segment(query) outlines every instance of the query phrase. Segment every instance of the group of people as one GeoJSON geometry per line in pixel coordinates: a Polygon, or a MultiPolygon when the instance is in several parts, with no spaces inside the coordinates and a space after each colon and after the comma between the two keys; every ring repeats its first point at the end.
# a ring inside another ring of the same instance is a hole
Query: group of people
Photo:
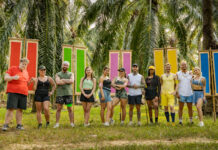
{"type": "MultiPolygon", "coordinates": [[[[134,106],[136,106],[137,112],[138,126],[141,126],[141,113],[142,95],[144,94],[148,105],[149,113],[150,123],[158,123],[158,115],[159,101],[164,107],[167,124],[170,124],[170,117],[171,115],[172,125],[175,126],[175,98],[179,97],[179,124],[182,124],[182,117],[184,104],[187,103],[190,121],[190,123],[193,123],[192,118],[193,114],[192,107],[193,102],[196,105],[200,122],[199,121],[199,126],[204,126],[202,110],[202,104],[205,99],[205,92],[206,80],[201,75],[200,67],[195,67],[194,72],[187,71],[187,61],[182,61],[180,65],[181,70],[175,74],[171,73],[171,66],[169,63],[165,64],[165,73],[160,77],[155,74],[155,66],[149,66],[148,70],[148,74],[145,79],[142,75],[138,73],[138,64],[132,64],[132,73],[126,75],[124,67],[118,70],[119,75],[111,81],[109,77],[110,68],[104,67],[102,75],[99,80],[99,95],[101,106],[100,114],[103,125],[108,126],[114,124],[113,113],[114,115],[114,107],[120,102],[121,114],[121,125],[123,125],[126,117],[126,106],[128,101],[129,107],[129,126],[133,125],[133,112],[134,106]],[[111,97],[111,86],[116,90],[114,97],[111,97]],[[153,108],[155,111],[155,121],[153,121],[152,112],[153,108]],[[106,117],[105,119],[105,111],[107,108],[106,117]]],[[[57,106],[56,117],[56,122],[53,128],[58,128],[62,109],[64,104],[67,106],[71,128],[74,127],[74,113],[72,109],[73,101],[73,92],[72,85],[74,81],[74,74],[68,71],[69,66],[69,62],[65,61],[62,64],[62,70],[56,74],[55,81],[50,77],[46,75],[46,66],[39,66],[39,77],[29,79],[28,73],[26,69],[29,62],[25,57],[20,62],[19,66],[13,66],[9,68],[5,75],[4,79],[8,82],[7,87],[7,92],[8,96],[7,103],[7,110],[5,118],[5,122],[2,128],[3,132],[7,130],[13,117],[13,111],[16,110],[17,129],[24,129],[22,122],[22,112],[27,106],[28,86],[33,82],[33,89],[35,92],[34,100],[36,105],[37,114],[38,128],[42,128],[42,124],[41,113],[43,108],[46,121],[46,127],[50,125],[49,113],[50,97],[56,89],[56,102],[57,106]]],[[[85,67],[85,76],[81,79],[80,84],[81,95],[80,100],[82,104],[84,112],[84,127],[89,126],[90,109],[95,101],[94,95],[97,85],[97,81],[93,74],[91,67],[85,67]]]]}

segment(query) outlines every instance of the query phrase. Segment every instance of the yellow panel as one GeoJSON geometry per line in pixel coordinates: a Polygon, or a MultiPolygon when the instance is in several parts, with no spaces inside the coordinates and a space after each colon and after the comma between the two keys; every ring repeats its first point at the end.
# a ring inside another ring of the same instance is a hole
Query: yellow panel
{"type": "Polygon", "coordinates": [[[156,70],[156,75],[161,76],[164,72],[164,57],[163,50],[154,50],[154,62],[156,70]]]}
{"type": "Polygon", "coordinates": [[[167,49],[167,51],[168,63],[172,64],[171,65],[171,72],[175,74],[178,70],[177,57],[177,50],[175,49],[167,49]]]}

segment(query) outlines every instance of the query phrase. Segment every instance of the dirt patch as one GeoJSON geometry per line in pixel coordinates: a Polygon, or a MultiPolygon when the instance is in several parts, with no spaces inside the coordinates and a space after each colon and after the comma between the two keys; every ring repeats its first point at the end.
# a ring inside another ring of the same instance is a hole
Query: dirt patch
{"type": "Polygon", "coordinates": [[[97,148],[101,148],[109,146],[118,146],[137,145],[152,145],[161,144],[165,145],[178,144],[187,143],[185,144],[194,143],[205,143],[203,144],[212,143],[218,143],[218,140],[213,140],[205,138],[183,138],[179,139],[174,139],[176,140],[171,139],[153,140],[149,140],[131,141],[125,140],[107,141],[102,141],[99,143],[88,142],[84,143],[70,144],[72,143],[67,144],[63,144],[59,143],[55,144],[42,143],[16,144],[11,144],[7,147],[3,148],[5,149],[18,150],[29,149],[27,150],[36,149],[42,149],[40,150],[49,149],[84,149],[97,148]]]}

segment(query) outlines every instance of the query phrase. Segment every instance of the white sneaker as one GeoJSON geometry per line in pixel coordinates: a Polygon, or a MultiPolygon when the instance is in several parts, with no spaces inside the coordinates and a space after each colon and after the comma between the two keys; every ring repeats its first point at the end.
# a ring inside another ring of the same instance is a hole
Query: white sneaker
{"type": "Polygon", "coordinates": [[[90,126],[90,123],[87,123],[89,124],[84,123],[84,127],[86,127],[90,126]]]}
{"type": "Polygon", "coordinates": [[[59,123],[56,123],[53,128],[59,128],[59,123]]]}
{"type": "Polygon", "coordinates": [[[200,121],[199,124],[200,127],[203,127],[204,126],[204,122],[202,121],[200,121]]]}
{"type": "Polygon", "coordinates": [[[141,122],[139,120],[138,125],[139,126],[141,126],[141,122]]]}
{"type": "Polygon", "coordinates": [[[124,121],[121,121],[120,125],[123,126],[124,125],[124,121]]]}
{"type": "Polygon", "coordinates": [[[74,123],[69,124],[72,126],[70,127],[75,127],[74,123]]]}
{"type": "Polygon", "coordinates": [[[113,125],[115,124],[115,120],[111,119],[110,120],[110,124],[113,125]]]}
{"type": "Polygon", "coordinates": [[[104,125],[105,126],[109,126],[109,122],[105,122],[104,125]]]}
{"type": "Polygon", "coordinates": [[[131,126],[133,125],[133,122],[131,120],[128,125],[131,126]]]}

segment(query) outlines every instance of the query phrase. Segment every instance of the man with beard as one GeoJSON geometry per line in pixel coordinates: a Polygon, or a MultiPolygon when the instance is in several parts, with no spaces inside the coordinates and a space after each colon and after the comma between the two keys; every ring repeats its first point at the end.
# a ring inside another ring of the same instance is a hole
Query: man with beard
{"type": "Polygon", "coordinates": [[[187,103],[188,110],[190,122],[191,124],[193,123],[192,118],[193,113],[192,111],[193,93],[191,85],[192,76],[190,72],[187,69],[187,63],[186,61],[182,61],[180,65],[180,67],[181,71],[177,72],[177,78],[179,82],[178,87],[177,93],[179,94],[179,99],[180,97],[179,104],[179,124],[182,125],[182,117],[184,104],[187,103]]]}
{"type": "Polygon", "coordinates": [[[67,106],[68,112],[69,114],[70,124],[73,128],[74,126],[74,113],[72,110],[72,102],[73,104],[72,97],[73,94],[72,85],[74,81],[74,76],[72,72],[67,71],[69,67],[69,62],[65,61],[62,64],[62,71],[57,73],[55,78],[57,86],[56,99],[57,106],[56,119],[56,123],[54,127],[54,128],[58,128],[59,127],[59,123],[62,107],[63,109],[63,104],[66,104],[67,106]]]}
{"type": "Polygon", "coordinates": [[[142,103],[141,101],[142,99],[142,88],[146,87],[145,86],[145,82],[144,77],[140,74],[138,72],[138,66],[137,64],[133,64],[132,69],[133,73],[131,73],[128,75],[129,85],[127,86],[129,89],[128,99],[129,109],[129,123],[130,127],[133,123],[132,121],[133,113],[134,105],[135,105],[137,110],[138,126],[142,125],[141,124],[140,120],[141,118],[141,114],[140,107],[142,103]]]}

